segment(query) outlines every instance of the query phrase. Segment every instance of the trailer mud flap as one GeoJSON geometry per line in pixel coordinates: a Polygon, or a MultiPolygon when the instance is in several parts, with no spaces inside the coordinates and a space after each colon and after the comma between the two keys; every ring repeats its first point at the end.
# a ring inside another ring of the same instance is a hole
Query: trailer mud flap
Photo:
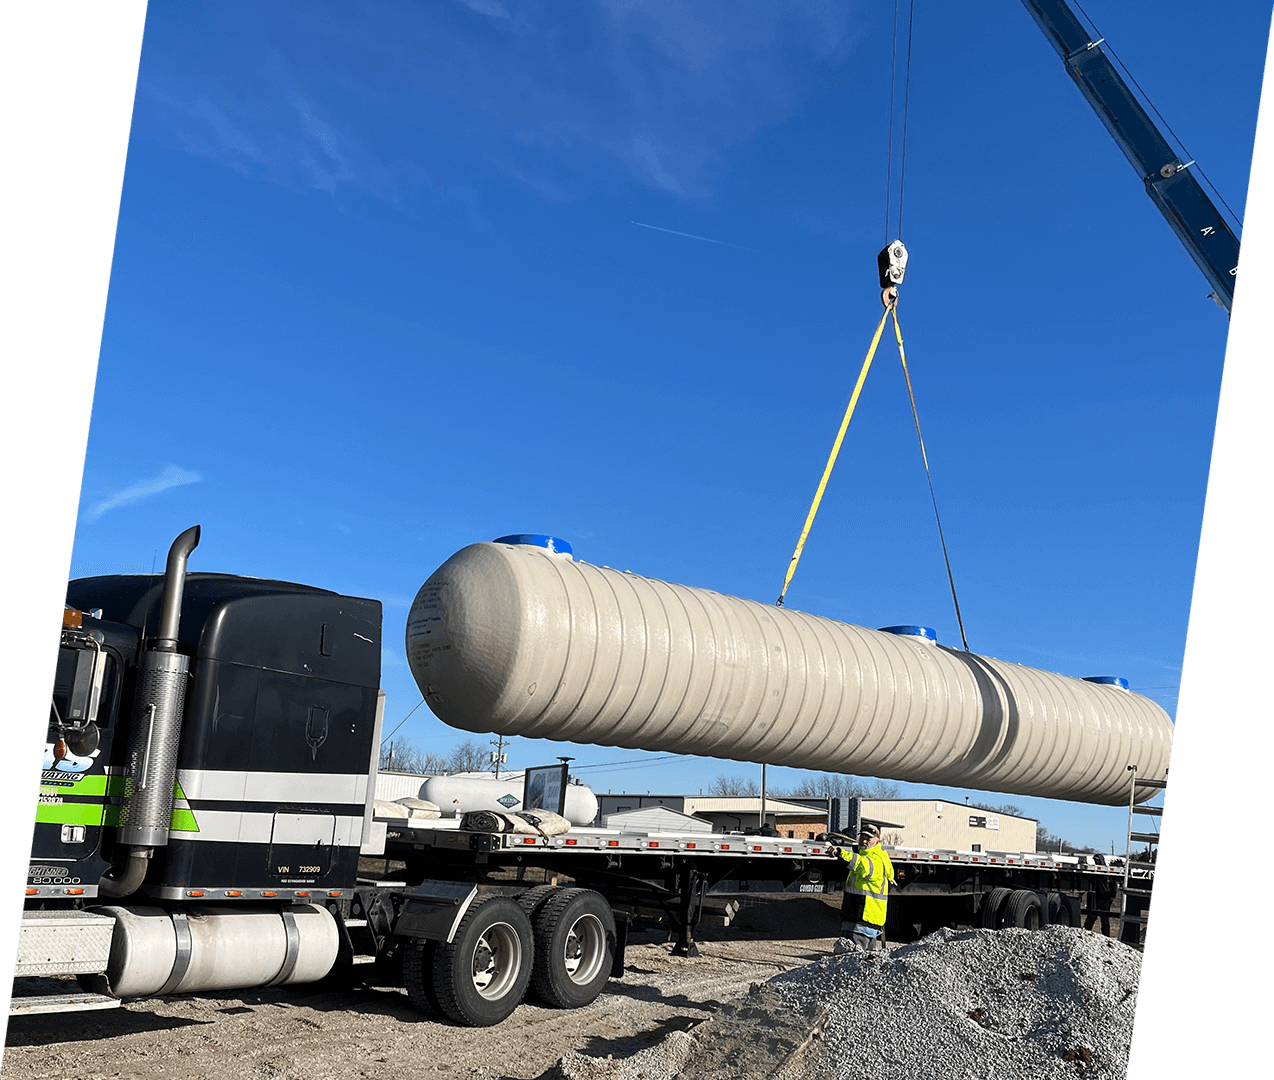
{"type": "Polygon", "coordinates": [[[406,895],[406,901],[394,925],[393,932],[395,936],[452,943],[457,928],[478,893],[476,885],[426,881],[406,895]]]}
{"type": "Polygon", "coordinates": [[[629,928],[629,916],[624,913],[612,911],[615,923],[615,945],[610,978],[618,979],[623,977],[626,945],[629,928]]]}

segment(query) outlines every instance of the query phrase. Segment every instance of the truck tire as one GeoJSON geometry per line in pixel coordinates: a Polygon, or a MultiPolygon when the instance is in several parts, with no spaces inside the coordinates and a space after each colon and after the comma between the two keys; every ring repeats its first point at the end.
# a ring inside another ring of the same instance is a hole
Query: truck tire
{"type": "Polygon", "coordinates": [[[994,887],[986,895],[981,909],[982,920],[981,924],[983,928],[995,930],[1000,928],[1002,924],[1001,919],[1005,903],[1014,891],[1003,887],[994,887]]]}
{"type": "Polygon", "coordinates": [[[402,944],[397,951],[401,958],[401,967],[404,987],[413,1006],[423,1013],[440,1017],[444,1015],[434,987],[433,965],[436,942],[424,940],[410,940],[402,944]]]}
{"type": "Polygon", "coordinates": [[[535,955],[532,982],[536,995],[548,1005],[559,1008],[578,1008],[588,1005],[598,997],[611,975],[617,939],[613,913],[607,901],[597,892],[576,888],[562,888],[545,902],[535,922],[535,955]]]}
{"type": "Polygon", "coordinates": [[[517,902],[533,924],[540,910],[552,894],[558,891],[561,887],[553,885],[539,885],[516,897],[517,902]]]}
{"type": "Polygon", "coordinates": [[[1013,890],[1005,903],[1004,926],[1038,931],[1041,925],[1041,908],[1039,896],[1034,892],[1027,890],[1013,890]]]}
{"type": "Polygon", "coordinates": [[[477,1027],[494,1025],[508,1017],[522,1000],[531,976],[535,950],[530,920],[517,902],[505,896],[493,895],[476,899],[460,923],[451,943],[434,943],[433,964],[433,989],[442,1013],[458,1024],[477,1027]]]}

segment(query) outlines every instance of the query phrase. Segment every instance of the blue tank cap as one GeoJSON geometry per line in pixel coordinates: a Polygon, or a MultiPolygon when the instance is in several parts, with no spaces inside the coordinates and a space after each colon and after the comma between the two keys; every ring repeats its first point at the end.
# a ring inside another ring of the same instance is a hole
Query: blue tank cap
{"type": "Polygon", "coordinates": [[[511,534],[494,539],[494,543],[545,548],[552,553],[570,555],[574,554],[570,544],[564,540],[547,534],[511,534]]]}
{"type": "Polygon", "coordinates": [[[1126,690],[1130,688],[1128,680],[1122,677],[1108,676],[1095,676],[1093,677],[1085,677],[1082,681],[1087,681],[1092,683],[1108,685],[1114,685],[1126,690]]]}
{"type": "Polygon", "coordinates": [[[899,625],[888,627],[878,628],[880,632],[884,632],[901,636],[908,636],[921,638],[936,643],[937,639],[935,630],[931,628],[917,625],[899,625]]]}

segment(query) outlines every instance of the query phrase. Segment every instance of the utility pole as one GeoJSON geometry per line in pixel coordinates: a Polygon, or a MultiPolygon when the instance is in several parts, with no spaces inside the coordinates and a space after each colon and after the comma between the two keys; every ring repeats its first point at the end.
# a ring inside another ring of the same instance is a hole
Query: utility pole
{"type": "Polygon", "coordinates": [[[765,807],[766,803],[766,766],[763,762],[761,766],[760,800],[759,805],[759,827],[763,829],[766,823],[765,807]]]}
{"type": "Polygon", "coordinates": [[[495,767],[494,771],[495,779],[499,779],[501,765],[507,763],[507,754],[503,752],[506,741],[505,736],[501,735],[495,740],[491,740],[489,743],[497,748],[491,752],[491,760],[495,767]]]}

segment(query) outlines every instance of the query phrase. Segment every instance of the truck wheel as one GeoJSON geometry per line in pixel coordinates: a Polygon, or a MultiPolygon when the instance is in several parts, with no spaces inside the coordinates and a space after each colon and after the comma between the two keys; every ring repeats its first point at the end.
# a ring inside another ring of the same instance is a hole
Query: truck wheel
{"type": "Polygon", "coordinates": [[[595,891],[565,887],[548,899],[541,910],[535,924],[536,948],[532,982],[537,995],[547,1004],[561,1008],[578,1008],[589,1004],[597,998],[610,977],[616,945],[616,931],[613,913],[605,899],[595,891]]]}
{"type": "Polygon", "coordinates": [[[993,930],[999,929],[1002,924],[1001,919],[1005,903],[1014,891],[1003,887],[994,887],[986,894],[982,907],[982,927],[993,930]]]}
{"type": "Polygon", "coordinates": [[[1041,923],[1041,907],[1038,895],[1028,890],[1013,890],[1005,904],[1004,922],[1006,926],[1021,928],[1029,930],[1039,930],[1041,923]]]}
{"type": "Polygon", "coordinates": [[[532,925],[526,914],[515,901],[503,896],[493,895],[475,900],[458,927],[452,943],[436,942],[433,960],[433,987],[442,1013],[457,1023],[467,1026],[491,1026],[507,1018],[522,1000],[531,976],[534,953],[532,925]]]}
{"type": "Polygon", "coordinates": [[[402,944],[396,952],[401,958],[402,979],[410,1001],[421,1012],[441,1017],[444,1013],[434,988],[433,965],[437,942],[413,939],[402,944]]]}

